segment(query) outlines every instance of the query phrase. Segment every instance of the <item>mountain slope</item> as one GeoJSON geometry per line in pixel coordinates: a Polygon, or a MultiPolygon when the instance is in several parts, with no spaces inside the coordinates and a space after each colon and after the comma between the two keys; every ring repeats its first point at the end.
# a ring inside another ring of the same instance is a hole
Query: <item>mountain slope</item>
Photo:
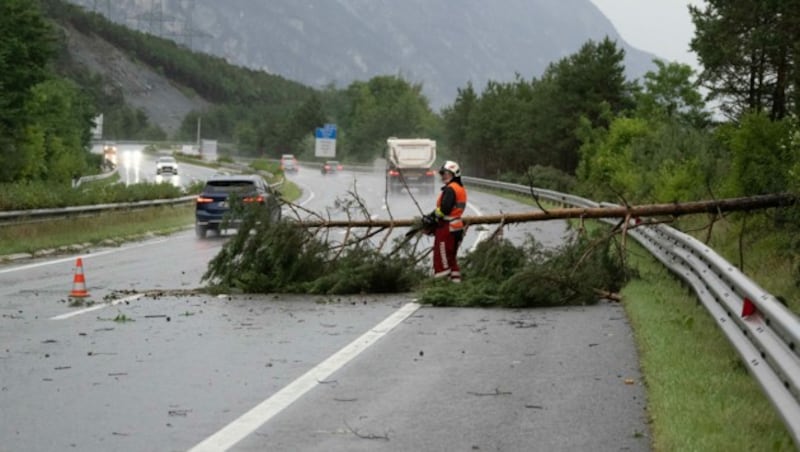
{"type": "MultiPolygon", "coordinates": [[[[116,20],[125,22],[153,33],[171,37],[195,49],[222,56],[233,63],[262,69],[313,86],[323,86],[330,83],[343,86],[354,80],[365,80],[377,75],[400,74],[413,82],[422,82],[435,108],[452,103],[458,89],[470,81],[480,90],[488,80],[509,81],[518,73],[524,78],[538,77],[548,64],[575,52],[589,39],[600,40],[607,35],[618,41],[627,54],[626,63],[630,77],[638,77],[650,68],[653,56],[632,48],[623,42],[611,24],[589,0],[505,0],[494,2],[471,0],[448,2],[440,0],[272,0],[268,2],[199,0],[120,0],[97,10],[116,20]]],[[[98,2],[91,0],[72,0],[88,8],[96,7],[98,2]]]]}
{"type": "Polygon", "coordinates": [[[84,34],[68,24],[58,24],[66,39],[69,56],[73,61],[95,74],[102,74],[110,89],[119,90],[129,105],[144,112],[151,124],[156,124],[171,137],[176,133],[186,115],[191,111],[204,109],[210,104],[199,96],[190,94],[191,90],[179,86],[147,65],[137,62],[130,56],[107,41],[95,35],[84,34]]]}

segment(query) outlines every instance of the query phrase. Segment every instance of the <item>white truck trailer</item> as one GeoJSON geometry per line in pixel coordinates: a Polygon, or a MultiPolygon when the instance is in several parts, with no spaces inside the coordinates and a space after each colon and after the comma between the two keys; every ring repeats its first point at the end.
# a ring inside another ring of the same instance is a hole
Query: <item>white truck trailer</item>
{"type": "Polygon", "coordinates": [[[387,140],[387,155],[386,188],[388,193],[398,193],[403,191],[406,187],[424,192],[431,193],[435,192],[435,179],[436,173],[433,167],[436,157],[436,140],[422,138],[404,139],[392,137],[387,140]]]}

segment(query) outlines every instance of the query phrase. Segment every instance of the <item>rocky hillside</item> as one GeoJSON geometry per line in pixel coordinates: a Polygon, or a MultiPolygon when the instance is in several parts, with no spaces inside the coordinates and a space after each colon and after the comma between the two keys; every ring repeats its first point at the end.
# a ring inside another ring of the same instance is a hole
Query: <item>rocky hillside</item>
{"type": "Polygon", "coordinates": [[[102,75],[108,85],[106,89],[119,90],[129,105],[145,112],[151,124],[157,125],[170,136],[174,135],[187,113],[191,111],[204,109],[208,103],[185,87],[180,87],[148,66],[135,61],[127,54],[96,35],[86,35],[68,25],[60,24],[59,28],[66,38],[71,59],[93,73],[102,75]]]}
{"type": "Polygon", "coordinates": [[[627,52],[626,63],[630,77],[637,77],[650,69],[653,56],[632,48],[621,40],[612,25],[589,0],[461,0],[454,2],[438,0],[273,0],[264,3],[245,0],[118,0],[109,3],[92,0],[71,0],[89,9],[93,9],[115,20],[160,36],[169,37],[194,49],[222,56],[233,63],[261,69],[313,86],[335,85],[344,86],[354,80],[366,80],[376,75],[399,74],[412,81],[420,82],[436,108],[452,103],[458,89],[470,81],[480,90],[488,80],[509,81],[518,74],[527,79],[540,75],[548,64],[574,52],[589,39],[599,40],[606,36],[616,39],[627,52]]]}

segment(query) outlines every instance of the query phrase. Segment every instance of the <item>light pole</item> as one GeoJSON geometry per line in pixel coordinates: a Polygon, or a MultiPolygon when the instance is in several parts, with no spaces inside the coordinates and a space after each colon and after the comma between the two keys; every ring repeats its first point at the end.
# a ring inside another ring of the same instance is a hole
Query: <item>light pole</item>
{"type": "Polygon", "coordinates": [[[201,128],[202,120],[201,116],[198,116],[197,123],[197,143],[198,149],[199,149],[201,142],[201,128]]]}

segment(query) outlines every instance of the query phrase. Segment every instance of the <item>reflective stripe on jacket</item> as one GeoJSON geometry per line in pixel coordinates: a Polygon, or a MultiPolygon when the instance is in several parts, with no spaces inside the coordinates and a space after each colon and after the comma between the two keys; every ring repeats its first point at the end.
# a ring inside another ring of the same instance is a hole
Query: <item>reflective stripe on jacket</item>
{"type": "Polygon", "coordinates": [[[437,214],[441,215],[442,219],[448,222],[450,231],[458,231],[464,229],[464,224],[462,220],[462,216],[466,208],[467,202],[467,193],[463,186],[455,181],[452,181],[444,187],[437,200],[437,214]],[[444,204],[445,195],[449,190],[453,196],[447,196],[444,204]]]}

